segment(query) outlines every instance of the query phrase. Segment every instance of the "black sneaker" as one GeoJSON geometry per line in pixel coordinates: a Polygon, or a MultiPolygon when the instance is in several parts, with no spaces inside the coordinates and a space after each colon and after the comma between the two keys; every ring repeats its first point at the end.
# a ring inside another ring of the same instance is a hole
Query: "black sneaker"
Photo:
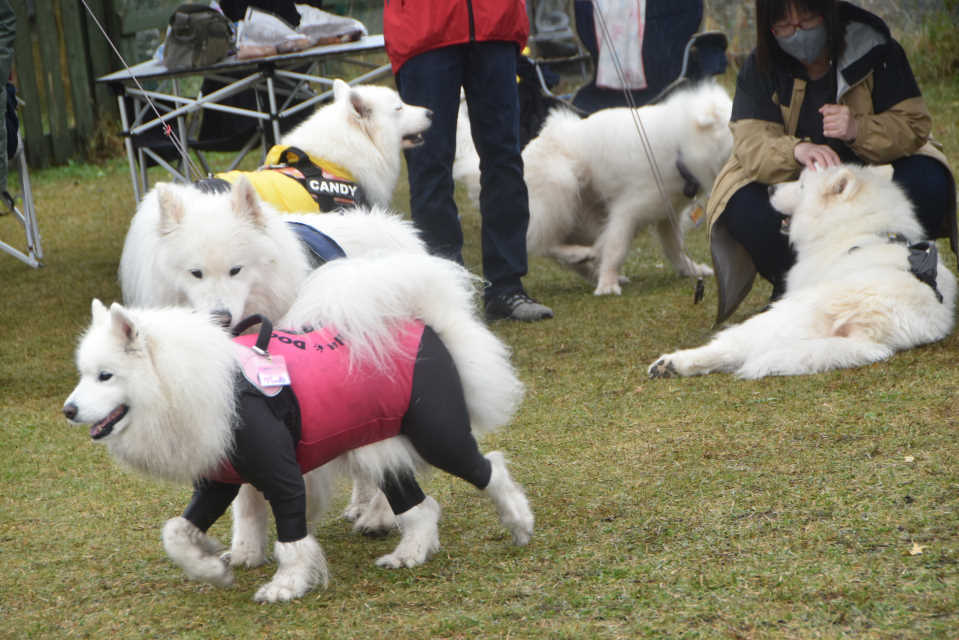
{"type": "Polygon", "coordinates": [[[523,291],[506,294],[489,299],[486,303],[485,308],[486,316],[488,320],[508,319],[529,322],[552,318],[554,313],[550,308],[543,305],[531,298],[523,291]]]}

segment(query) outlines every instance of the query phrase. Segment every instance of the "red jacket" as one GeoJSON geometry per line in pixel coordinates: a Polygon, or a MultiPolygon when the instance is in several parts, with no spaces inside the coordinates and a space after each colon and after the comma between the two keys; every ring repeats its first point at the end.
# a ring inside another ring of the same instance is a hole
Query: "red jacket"
{"type": "Polygon", "coordinates": [[[479,41],[504,41],[515,42],[521,50],[530,34],[525,0],[384,0],[383,29],[386,50],[391,62],[394,73],[409,59],[419,54],[441,47],[479,41]]]}

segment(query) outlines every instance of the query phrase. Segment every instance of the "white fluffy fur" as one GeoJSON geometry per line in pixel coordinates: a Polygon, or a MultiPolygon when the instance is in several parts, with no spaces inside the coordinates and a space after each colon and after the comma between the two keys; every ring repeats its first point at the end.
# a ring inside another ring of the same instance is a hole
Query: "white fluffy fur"
{"type": "MultiPolygon", "coordinates": [[[[691,200],[683,195],[683,181],[675,165],[679,156],[707,193],[732,149],[732,136],[728,126],[732,102],[723,88],[711,81],[671,94],[665,102],[632,110],[624,107],[599,110],[585,119],[567,110],[553,110],[540,132],[523,150],[524,174],[529,193],[530,221],[526,238],[529,254],[548,256],[572,268],[595,284],[595,295],[621,294],[622,269],[636,235],[649,225],[654,225],[667,258],[679,274],[687,276],[712,275],[712,269],[691,259],[684,250],[684,235],[690,226],[691,200]],[[641,121],[675,217],[658,189],[635,117],[641,121]]],[[[453,174],[466,182],[474,199],[479,193],[478,161],[469,139],[468,120],[460,116],[457,158],[453,174]]]]}
{"type": "Polygon", "coordinates": [[[952,272],[939,261],[936,284],[944,299],[939,303],[932,288],[915,277],[909,270],[907,245],[889,241],[889,234],[901,234],[913,242],[922,240],[922,230],[903,191],[892,181],[890,168],[865,168],[845,166],[820,171],[804,170],[799,181],[778,186],[771,203],[790,218],[789,238],[797,253],[797,263],[788,273],[785,295],[764,312],[718,333],[708,345],[663,355],[649,367],[650,376],[693,375],[722,371],[746,378],[817,373],[831,369],[860,366],[887,358],[897,351],[946,338],[954,326],[956,280],[952,272]]]}
{"type": "Polygon", "coordinates": [[[147,306],[183,305],[207,312],[228,312],[233,323],[255,312],[276,320],[290,307],[299,287],[311,271],[308,251],[285,222],[302,221],[333,237],[349,256],[392,251],[426,252],[412,224],[383,208],[355,209],[339,214],[280,214],[259,198],[248,181],[241,178],[227,194],[207,194],[190,185],[159,184],[144,197],[130,225],[121,257],[119,273],[125,304],[136,307],[147,306]]]}
{"type": "Polygon", "coordinates": [[[416,145],[412,138],[426,131],[432,122],[429,109],[404,103],[393,88],[373,85],[360,85],[352,87],[337,79],[334,83],[334,101],[318,110],[306,120],[282,138],[282,144],[297,147],[312,155],[332,162],[348,170],[362,187],[371,203],[388,207],[402,167],[401,149],[416,145]]]}
{"type": "Polygon", "coordinates": [[[80,341],[76,355],[80,381],[65,403],[78,408],[73,418],[78,423],[97,424],[117,408],[126,405],[129,411],[103,440],[115,459],[141,472],[177,482],[189,482],[214,470],[221,462],[232,443],[231,427],[235,413],[232,385],[235,369],[229,336],[213,325],[207,315],[182,309],[128,310],[115,303],[108,311],[98,299],[92,302],[92,323],[80,341]],[[169,349],[168,344],[176,344],[189,351],[192,357],[184,358],[178,349],[169,349]],[[208,425],[197,431],[195,424],[208,425]]]}
{"type": "Polygon", "coordinates": [[[326,587],[328,583],[328,573],[326,559],[321,546],[311,534],[301,539],[291,542],[276,542],[274,553],[277,560],[278,568],[270,582],[260,587],[253,598],[257,601],[264,602],[286,601],[300,597],[316,586],[326,587]]]}
{"type": "Polygon", "coordinates": [[[176,517],[167,521],[162,532],[162,540],[164,548],[169,558],[184,571],[188,578],[222,587],[232,586],[233,582],[233,574],[229,567],[218,555],[224,547],[213,538],[205,534],[183,517],[176,517]]]}
{"type": "Polygon", "coordinates": [[[675,165],[679,154],[704,191],[708,191],[733,146],[728,125],[732,104],[724,89],[710,81],[692,89],[678,91],[661,104],[640,107],[635,113],[625,107],[600,110],[583,120],[565,111],[551,114],[539,135],[524,150],[525,175],[530,195],[530,223],[527,235],[529,253],[549,256],[572,267],[596,284],[594,294],[621,294],[622,269],[635,236],[647,226],[654,224],[665,254],[679,274],[687,276],[712,275],[711,268],[693,261],[685,252],[683,235],[687,227],[682,214],[691,201],[683,195],[683,181],[675,165]],[[677,216],[673,217],[656,184],[634,117],[638,116],[663,179],[663,186],[677,216]]]}
{"type": "MultiPolygon", "coordinates": [[[[101,440],[119,461],[151,475],[187,482],[202,478],[217,467],[232,446],[234,347],[226,331],[208,315],[181,308],[127,309],[115,303],[109,311],[94,300],[92,324],[80,342],[76,357],[82,380],[70,395],[65,410],[73,422],[97,424],[122,404],[130,410],[101,440]]],[[[509,362],[509,351],[475,315],[473,279],[456,263],[422,254],[396,254],[336,261],[317,271],[303,288],[301,301],[294,304],[281,326],[334,323],[348,341],[369,341],[369,349],[360,348],[356,366],[372,366],[393,348],[388,329],[414,317],[431,325],[449,349],[461,378],[475,433],[503,426],[517,409],[523,388],[509,362]],[[351,304],[335,294],[345,293],[351,304]]],[[[191,525],[174,519],[164,530],[164,545],[171,557],[192,578],[219,584],[230,583],[229,566],[258,565],[265,560],[267,510],[251,495],[240,494],[234,528],[235,539],[229,557],[216,557],[217,546],[191,525]]],[[[325,502],[336,467],[351,468],[371,483],[388,471],[410,471],[422,463],[406,438],[400,436],[358,449],[305,476],[310,503],[325,502]]],[[[273,580],[257,592],[257,599],[272,601],[294,598],[325,581],[325,562],[316,542],[302,540],[275,548],[279,568],[273,580]]],[[[415,566],[438,548],[438,507],[432,499],[399,523],[403,536],[388,566],[415,566]]],[[[510,479],[504,463],[490,455],[494,470],[487,492],[517,543],[524,544],[532,531],[533,518],[521,489],[510,479]]]]}
{"type": "Polygon", "coordinates": [[[309,271],[308,253],[284,221],[302,221],[333,237],[349,256],[389,250],[426,251],[413,226],[387,210],[402,166],[402,148],[417,145],[416,139],[430,126],[431,115],[428,109],[404,104],[394,89],[369,85],[351,87],[339,79],[334,82],[334,99],[285,136],[281,144],[296,146],[314,156],[330,161],[350,171],[373,205],[370,210],[358,209],[339,214],[279,214],[266,203],[253,202],[248,190],[238,182],[230,195],[204,194],[190,185],[159,184],[145,196],[131,222],[121,256],[119,276],[125,304],[133,306],[187,305],[205,311],[229,311],[235,321],[251,313],[262,313],[275,321],[291,304],[296,290],[309,271]],[[240,273],[230,275],[236,267],[241,267],[240,273]],[[203,278],[192,275],[198,270],[203,278]]]}

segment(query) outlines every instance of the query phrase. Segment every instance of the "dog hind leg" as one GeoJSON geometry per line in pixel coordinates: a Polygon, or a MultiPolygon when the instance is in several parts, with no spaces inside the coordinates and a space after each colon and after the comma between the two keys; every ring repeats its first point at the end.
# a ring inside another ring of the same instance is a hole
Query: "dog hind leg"
{"type": "Polygon", "coordinates": [[[687,253],[684,246],[683,224],[670,216],[656,223],[656,230],[665,255],[679,275],[685,276],[700,277],[713,275],[713,270],[707,265],[695,262],[687,253]]]}
{"type": "Polygon", "coordinates": [[[819,373],[833,369],[857,367],[889,358],[894,352],[893,347],[872,341],[841,337],[827,337],[823,338],[800,340],[783,344],[778,348],[764,351],[749,359],[735,372],[739,377],[752,379],[772,375],[798,375],[819,373]]]}
{"type": "Polygon", "coordinates": [[[614,202],[610,209],[608,220],[595,244],[595,253],[598,257],[597,276],[597,284],[593,295],[620,295],[622,292],[619,280],[622,270],[638,228],[638,221],[633,210],[640,205],[634,202],[614,202]]]}
{"type": "Polygon", "coordinates": [[[377,559],[375,565],[386,568],[414,567],[421,565],[440,548],[438,525],[440,514],[440,507],[433,497],[426,496],[420,503],[396,516],[397,525],[401,534],[401,539],[394,551],[377,559]]]}
{"type": "Polygon", "coordinates": [[[534,518],[526,496],[521,487],[513,481],[507,469],[505,457],[502,452],[491,452],[484,457],[491,462],[491,474],[489,483],[483,490],[496,507],[501,522],[511,533],[515,544],[521,546],[526,545],[532,536],[534,524],[534,518]]]}

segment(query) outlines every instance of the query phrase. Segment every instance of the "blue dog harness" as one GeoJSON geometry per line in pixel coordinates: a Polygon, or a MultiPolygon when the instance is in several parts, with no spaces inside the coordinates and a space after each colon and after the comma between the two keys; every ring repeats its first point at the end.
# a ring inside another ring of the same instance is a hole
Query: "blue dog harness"
{"type": "MultiPolygon", "coordinates": [[[[334,239],[326,234],[304,223],[292,221],[287,221],[287,225],[296,233],[300,241],[310,249],[312,267],[316,268],[332,260],[346,257],[346,253],[334,239]]],[[[231,189],[231,183],[215,176],[195,181],[194,185],[204,193],[219,194],[228,193],[231,189]]]]}

